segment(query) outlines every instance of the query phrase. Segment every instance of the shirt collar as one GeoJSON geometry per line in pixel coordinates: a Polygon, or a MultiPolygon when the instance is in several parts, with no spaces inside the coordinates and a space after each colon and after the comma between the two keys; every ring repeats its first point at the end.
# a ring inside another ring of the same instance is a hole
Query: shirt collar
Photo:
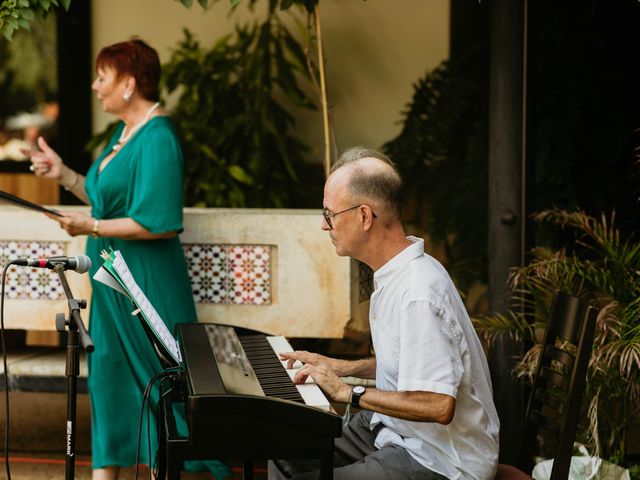
{"type": "Polygon", "coordinates": [[[404,270],[409,263],[416,258],[424,255],[424,240],[413,236],[408,236],[407,239],[412,243],[391,259],[374,273],[374,280],[376,288],[381,287],[390,282],[393,277],[399,272],[404,270]]]}

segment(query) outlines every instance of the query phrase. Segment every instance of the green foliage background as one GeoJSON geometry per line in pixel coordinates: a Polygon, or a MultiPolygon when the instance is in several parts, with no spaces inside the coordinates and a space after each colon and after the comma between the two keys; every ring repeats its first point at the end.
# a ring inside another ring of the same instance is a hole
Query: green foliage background
{"type": "Polygon", "coordinates": [[[233,35],[221,39],[210,49],[204,49],[189,31],[164,67],[164,83],[169,93],[177,92],[178,102],[171,113],[183,143],[186,171],[186,203],[190,205],[216,207],[295,207],[307,192],[300,180],[300,172],[306,147],[290,133],[294,120],[287,107],[313,109],[315,105],[299,86],[299,78],[308,78],[305,53],[297,41],[272,12],[263,23],[237,27],[233,35]]]}
{"type": "Polygon", "coordinates": [[[20,112],[32,112],[45,102],[53,100],[57,91],[57,65],[55,23],[55,18],[50,16],[45,19],[34,19],[30,32],[20,31],[15,34],[11,42],[4,38],[0,38],[0,120],[20,112]]]}

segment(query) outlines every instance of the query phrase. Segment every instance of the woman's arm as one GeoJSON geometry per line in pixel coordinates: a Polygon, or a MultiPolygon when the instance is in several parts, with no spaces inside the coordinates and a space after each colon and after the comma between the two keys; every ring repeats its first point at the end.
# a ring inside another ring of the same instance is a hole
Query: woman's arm
{"type": "Polygon", "coordinates": [[[81,212],[70,212],[64,211],[62,217],[46,214],[51,218],[59,222],[62,228],[66,230],[71,236],[96,234],[99,236],[124,239],[127,240],[153,240],[158,239],[171,238],[177,235],[176,231],[155,234],[151,232],[131,218],[125,218],[97,220],[81,212]]]}
{"type": "Polygon", "coordinates": [[[85,191],[85,176],[84,176],[64,165],[61,165],[61,174],[57,181],[61,186],[72,193],[86,204],[90,204],[85,191]]]}

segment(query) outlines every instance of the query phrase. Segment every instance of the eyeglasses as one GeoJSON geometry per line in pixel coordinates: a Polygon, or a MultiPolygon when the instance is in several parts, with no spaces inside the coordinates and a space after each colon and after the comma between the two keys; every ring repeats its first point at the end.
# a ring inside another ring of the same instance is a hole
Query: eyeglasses
{"type": "MultiPolygon", "coordinates": [[[[338,212],[334,213],[330,213],[328,209],[324,208],[322,212],[324,218],[326,222],[329,227],[329,229],[333,229],[332,220],[334,217],[338,215],[349,211],[360,207],[363,204],[359,204],[338,212]]],[[[377,218],[376,214],[372,211],[373,218],[377,218]]]]}

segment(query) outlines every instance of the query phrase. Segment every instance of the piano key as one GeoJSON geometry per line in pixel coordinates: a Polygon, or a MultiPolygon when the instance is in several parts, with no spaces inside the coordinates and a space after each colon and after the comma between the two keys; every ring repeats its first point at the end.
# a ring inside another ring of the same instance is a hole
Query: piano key
{"type": "Polygon", "coordinates": [[[317,385],[313,383],[307,383],[303,384],[295,385],[297,390],[304,400],[305,404],[318,408],[325,411],[330,411],[331,407],[330,403],[317,385]]]}
{"type": "MultiPolygon", "coordinates": [[[[304,400],[305,404],[313,406],[321,409],[327,411],[331,409],[330,403],[321,390],[315,383],[310,375],[306,380],[304,384],[295,384],[296,388],[304,400]]],[[[278,357],[281,352],[290,352],[294,350],[284,336],[267,336],[266,339],[269,343],[278,357]]],[[[281,361],[292,381],[296,373],[303,364],[297,360],[294,364],[294,368],[287,370],[287,361],[281,361]]]]}
{"type": "Polygon", "coordinates": [[[238,337],[246,356],[250,363],[258,381],[265,395],[304,403],[304,399],[300,395],[294,385],[290,380],[283,367],[279,364],[279,360],[263,336],[248,335],[238,337]],[[256,355],[256,351],[261,352],[256,355]]]}
{"type": "MultiPolygon", "coordinates": [[[[290,352],[294,351],[294,350],[284,336],[267,336],[266,338],[273,350],[279,357],[280,353],[286,352],[290,352]]],[[[299,361],[296,361],[293,366],[294,369],[300,368],[303,364],[299,361]]],[[[286,369],[287,367],[287,361],[281,361],[281,362],[286,369]]]]}

